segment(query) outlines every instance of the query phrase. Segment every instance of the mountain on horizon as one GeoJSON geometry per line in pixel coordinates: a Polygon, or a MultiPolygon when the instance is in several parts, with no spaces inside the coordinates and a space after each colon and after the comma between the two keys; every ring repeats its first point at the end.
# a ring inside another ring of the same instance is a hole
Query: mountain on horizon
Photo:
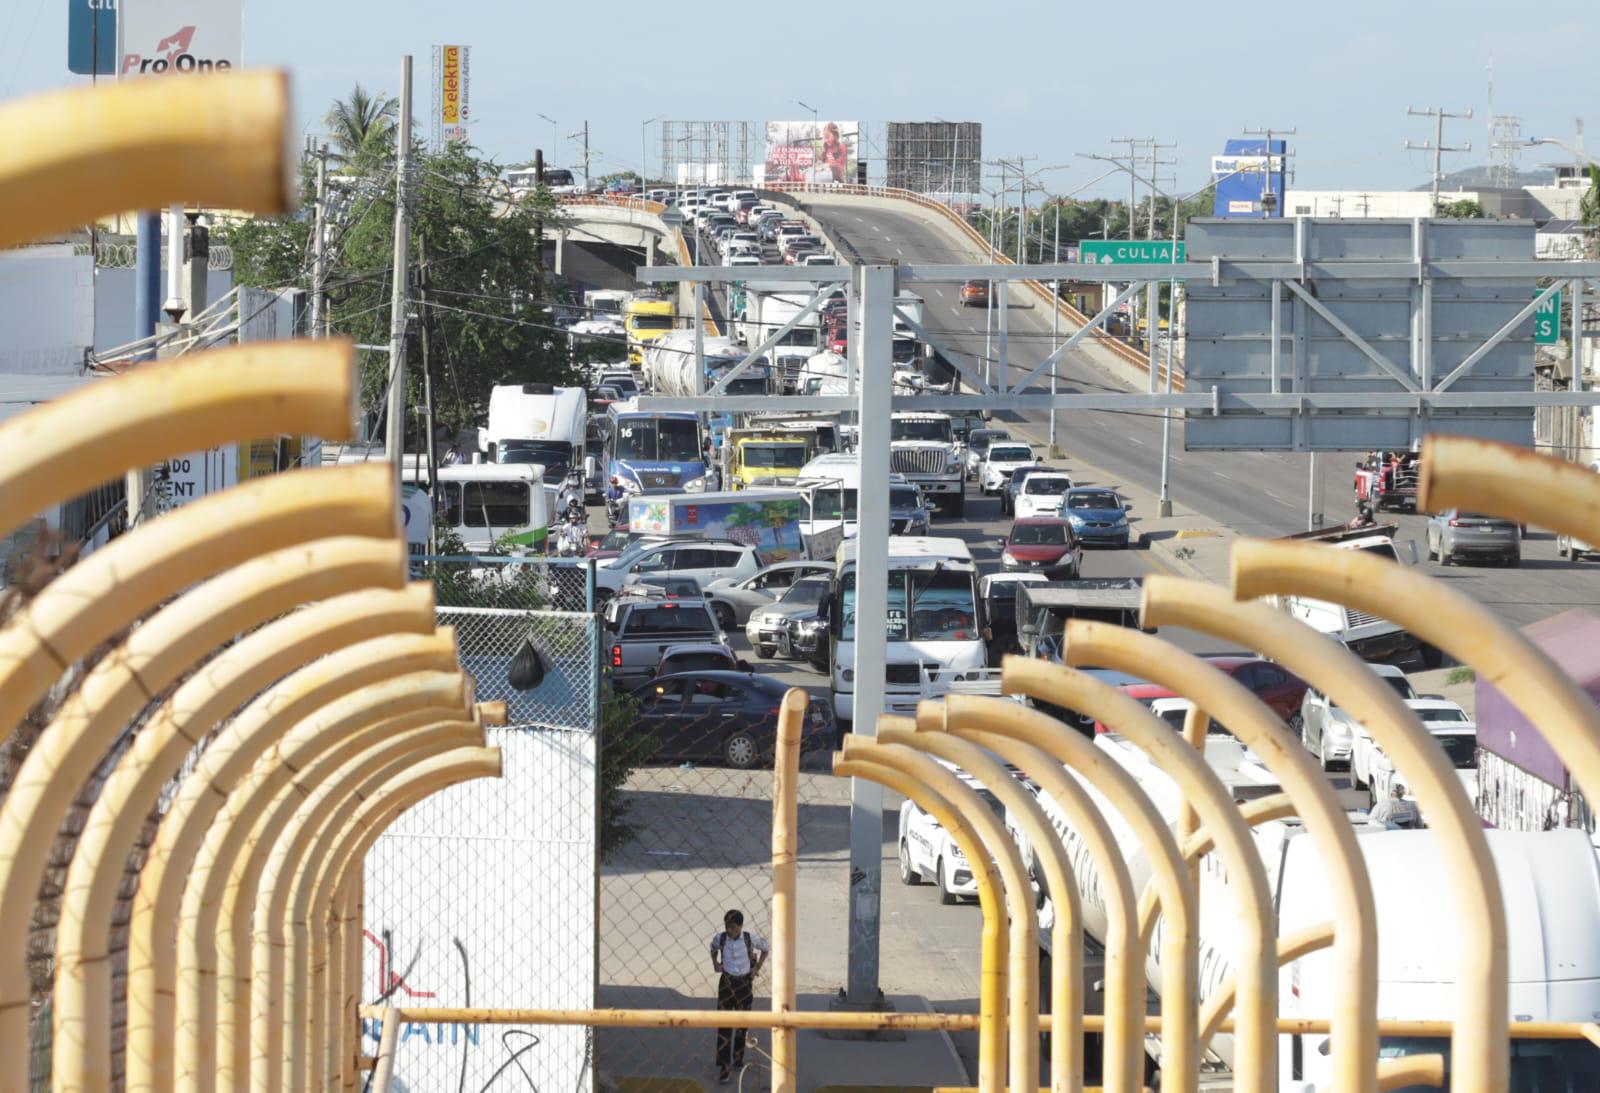
{"type": "MultiPolygon", "coordinates": [[[[1446,173],[1441,179],[1441,189],[1458,191],[1489,188],[1493,187],[1494,168],[1487,164],[1473,166],[1446,173]]],[[[1513,171],[1511,177],[1511,188],[1553,185],[1553,173],[1549,166],[1537,169],[1513,171]]],[[[1432,184],[1431,179],[1411,188],[1415,191],[1430,190],[1432,184]]]]}

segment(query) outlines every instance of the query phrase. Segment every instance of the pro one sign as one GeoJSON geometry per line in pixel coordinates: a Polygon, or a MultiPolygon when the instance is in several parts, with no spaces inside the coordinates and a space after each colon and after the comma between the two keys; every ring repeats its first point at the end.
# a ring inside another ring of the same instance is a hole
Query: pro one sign
{"type": "Polygon", "coordinates": [[[236,68],[242,62],[242,0],[139,0],[123,5],[119,12],[120,52],[119,76],[126,77],[209,71],[236,68]]]}

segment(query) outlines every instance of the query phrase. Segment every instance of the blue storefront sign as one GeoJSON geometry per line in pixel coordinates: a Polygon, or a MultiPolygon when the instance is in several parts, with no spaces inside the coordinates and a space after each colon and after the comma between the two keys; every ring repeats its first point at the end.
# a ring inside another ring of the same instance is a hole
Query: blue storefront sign
{"type": "Polygon", "coordinates": [[[117,0],[69,0],[69,18],[68,69],[73,74],[114,76],[116,67],[117,12],[116,7],[117,0]]]}

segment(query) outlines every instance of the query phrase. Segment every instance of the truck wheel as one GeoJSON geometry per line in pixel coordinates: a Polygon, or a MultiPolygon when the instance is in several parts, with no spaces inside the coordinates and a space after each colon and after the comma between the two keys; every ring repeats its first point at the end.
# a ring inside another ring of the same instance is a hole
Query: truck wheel
{"type": "Polygon", "coordinates": [[[941,514],[953,518],[960,518],[964,516],[965,506],[965,495],[964,490],[955,494],[953,499],[949,503],[948,508],[942,511],[941,514]]]}
{"type": "Polygon", "coordinates": [[[903,885],[910,886],[917,886],[923,884],[924,880],[919,871],[912,867],[908,845],[905,839],[901,839],[899,843],[898,855],[900,880],[903,885]]]}
{"type": "Polygon", "coordinates": [[[770,659],[775,655],[776,647],[769,645],[756,645],[755,650],[758,657],[762,659],[770,659]]]}
{"type": "Polygon", "coordinates": [[[741,730],[735,732],[725,739],[723,746],[723,755],[728,765],[733,768],[742,770],[754,768],[760,760],[759,749],[754,739],[748,732],[741,730]]]}
{"type": "Polygon", "coordinates": [[[944,861],[942,857],[938,860],[936,871],[940,893],[940,903],[944,905],[954,905],[959,902],[959,898],[950,888],[944,861]]]}

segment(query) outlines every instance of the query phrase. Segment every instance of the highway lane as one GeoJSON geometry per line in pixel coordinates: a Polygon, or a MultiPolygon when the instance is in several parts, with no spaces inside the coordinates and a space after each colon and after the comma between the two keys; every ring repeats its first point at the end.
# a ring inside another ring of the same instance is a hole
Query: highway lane
{"type": "MultiPolygon", "coordinates": [[[[1273,536],[1305,528],[1308,457],[1278,453],[1182,451],[1182,419],[1173,423],[1172,496],[1175,501],[1243,534],[1273,536]]],[[[1418,516],[1382,516],[1400,523],[1399,539],[1416,541],[1426,571],[1467,591],[1514,625],[1523,626],[1571,607],[1600,609],[1600,564],[1567,562],[1556,557],[1553,538],[1535,529],[1523,545],[1524,564],[1519,570],[1481,566],[1445,568],[1425,560],[1426,519],[1418,516]]],[[[972,262],[979,259],[916,206],[804,195],[803,208],[866,261],[916,263],[972,262]]],[[[1105,471],[1117,484],[1154,492],[1159,488],[1161,421],[1159,415],[1089,411],[1059,412],[1057,438],[1065,454],[1105,471]]],[[[960,307],[956,284],[920,287],[925,303],[925,326],[981,373],[985,343],[983,310],[960,307]]],[[[1017,382],[1050,352],[1049,317],[1043,308],[1020,302],[1007,309],[1011,382],[1017,382]]],[[[1324,512],[1331,523],[1347,519],[1354,511],[1351,483],[1356,453],[1332,453],[1321,457],[1325,494],[1324,512]]],[[[1059,390],[1087,392],[1129,390],[1128,379],[1110,374],[1082,352],[1063,356],[1058,375],[1059,390]]],[[[1010,415],[1031,439],[1042,440],[1047,432],[1047,414],[1010,415]]]]}

